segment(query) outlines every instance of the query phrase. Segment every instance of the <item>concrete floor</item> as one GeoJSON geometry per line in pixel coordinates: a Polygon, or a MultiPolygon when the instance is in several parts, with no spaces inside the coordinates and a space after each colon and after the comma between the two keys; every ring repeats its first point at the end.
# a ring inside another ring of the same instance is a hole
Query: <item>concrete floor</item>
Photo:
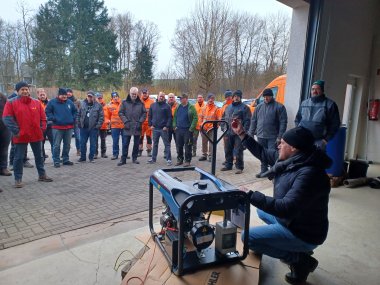
{"type": "MultiPolygon", "coordinates": [[[[133,237],[137,234],[147,230],[147,213],[143,213],[58,235],[17,246],[0,251],[0,284],[9,285],[26,284],[30,285],[61,284],[95,284],[108,285],[121,283],[120,270],[116,271],[114,269],[117,258],[121,255],[116,267],[124,260],[129,259],[141,249],[143,245],[133,237]]],[[[364,187],[352,189],[341,187],[331,190],[329,210],[330,230],[326,243],[315,250],[315,256],[319,261],[319,266],[314,273],[309,276],[308,284],[321,285],[346,285],[357,284],[376,285],[380,284],[380,190],[364,187]]],[[[286,284],[283,277],[289,269],[279,261],[263,256],[260,273],[260,285],[269,285],[286,284]]],[[[368,173],[369,177],[380,176],[380,165],[371,165],[368,173]]],[[[265,189],[265,193],[270,195],[272,189],[265,189]]]]}

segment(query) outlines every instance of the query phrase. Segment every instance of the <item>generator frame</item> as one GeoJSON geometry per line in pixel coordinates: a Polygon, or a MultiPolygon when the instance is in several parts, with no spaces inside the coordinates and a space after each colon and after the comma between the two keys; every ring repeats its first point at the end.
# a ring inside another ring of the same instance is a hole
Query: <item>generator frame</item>
{"type": "Polygon", "coordinates": [[[224,219],[226,219],[230,210],[243,206],[245,216],[244,227],[245,232],[249,232],[250,206],[249,200],[245,192],[237,189],[233,185],[221,180],[201,169],[196,167],[188,167],[184,168],[176,168],[156,170],[150,177],[149,190],[149,225],[152,238],[156,243],[164,255],[168,262],[172,272],[176,275],[180,276],[186,273],[205,268],[207,266],[235,262],[245,259],[249,253],[248,241],[249,235],[245,233],[243,243],[243,251],[242,253],[237,250],[234,254],[222,256],[219,256],[215,250],[204,257],[202,262],[197,258],[186,256],[183,249],[185,245],[185,234],[184,227],[186,214],[196,214],[220,210],[224,210],[225,215],[224,219]],[[154,230],[153,219],[153,195],[154,187],[160,191],[169,209],[179,217],[177,221],[178,225],[178,248],[174,251],[178,253],[177,264],[174,264],[170,255],[167,251],[160,238],[158,233],[154,230]],[[171,189],[181,187],[181,182],[171,177],[168,173],[175,172],[181,172],[183,171],[197,171],[200,175],[200,180],[210,180],[215,184],[219,191],[217,192],[201,194],[199,193],[188,196],[179,206],[172,195],[171,189]]]}

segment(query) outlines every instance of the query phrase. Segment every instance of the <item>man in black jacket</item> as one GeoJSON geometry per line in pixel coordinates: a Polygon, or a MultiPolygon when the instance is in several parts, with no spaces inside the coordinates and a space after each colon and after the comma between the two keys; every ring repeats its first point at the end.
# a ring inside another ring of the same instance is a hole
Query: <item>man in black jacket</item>
{"type": "MultiPolygon", "coordinates": [[[[285,107],[280,103],[275,101],[274,96],[272,89],[268,88],[263,91],[262,95],[264,99],[264,102],[258,105],[255,109],[252,116],[251,121],[249,132],[249,135],[253,137],[255,134],[258,142],[264,147],[268,149],[276,149],[278,144],[279,144],[282,136],[286,130],[287,126],[287,113],[285,107]]],[[[256,174],[256,178],[260,178],[262,174],[268,170],[268,164],[263,159],[261,162],[261,169],[260,173],[256,174]]]]}
{"type": "Polygon", "coordinates": [[[168,132],[172,123],[172,118],[171,107],[166,103],[165,98],[165,92],[160,92],[158,96],[157,102],[153,103],[149,109],[148,124],[152,130],[153,136],[153,151],[152,158],[146,163],[153,164],[156,162],[158,150],[159,138],[161,137],[163,141],[165,149],[165,158],[168,166],[172,165],[170,145],[169,141],[168,132]]]}
{"type": "Polygon", "coordinates": [[[232,127],[234,132],[239,135],[243,143],[252,154],[260,160],[266,159],[272,167],[265,175],[274,181],[274,190],[273,197],[266,196],[259,191],[248,191],[251,204],[257,208],[258,216],[267,224],[250,228],[249,233],[249,243],[250,249],[259,254],[263,254],[280,259],[289,265],[291,270],[285,277],[286,281],[292,284],[298,284],[306,281],[309,273],[314,271],[318,264],[317,260],[311,256],[313,250],[324,242],[327,236],[328,228],[328,205],[330,189],[330,182],[325,170],[331,163],[331,159],[321,150],[314,146],[314,137],[308,129],[301,127],[296,127],[285,132],[281,140],[278,150],[265,149],[245,132],[239,120],[232,127]]]}

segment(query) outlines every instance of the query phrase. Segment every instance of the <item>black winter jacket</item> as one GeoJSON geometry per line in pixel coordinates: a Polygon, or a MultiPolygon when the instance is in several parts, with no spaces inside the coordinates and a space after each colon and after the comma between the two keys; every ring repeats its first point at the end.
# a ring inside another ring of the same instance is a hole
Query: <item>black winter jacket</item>
{"type": "Polygon", "coordinates": [[[142,125],[146,118],[146,110],[144,105],[141,101],[139,97],[133,102],[130,95],[128,94],[127,99],[123,100],[118,113],[124,125],[125,134],[128,136],[134,136],[141,135],[142,125]]]}
{"type": "Polygon", "coordinates": [[[292,232],[295,236],[308,243],[316,245],[322,244],[326,239],[329,225],[328,218],[328,205],[330,189],[330,181],[325,171],[331,164],[331,159],[322,151],[314,149],[312,153],[301,153],[283,162],[276,161],[278,157],[278,150],[265,149],[251,137],[247,135],[243,140],[243,143],[252,154],[259,159],[266,159],[270,165],[273,165],[274,190],[273,197],[266,196],[260,192],[252,192],[251,199],[251,204],[260,209],[276,217],[278,221],[292,232]]]}
{"type": "Polygon", "coordinates": [[[155,101],[157,102],[153,103],[149,109],[148,124],[150,126],[152,126],[158,129],[161,129],[165,127],[170,128],[172,124],[172,115],[171,106],[169,105],[164,101],[163,102],[155,101]]]}

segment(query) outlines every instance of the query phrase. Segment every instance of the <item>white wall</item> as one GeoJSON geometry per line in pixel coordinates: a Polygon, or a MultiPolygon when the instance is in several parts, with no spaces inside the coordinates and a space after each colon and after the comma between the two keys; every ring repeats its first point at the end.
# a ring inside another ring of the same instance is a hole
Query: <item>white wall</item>
{"type": "Polygon", "coordinates": [[[294,119],[297,112],[300,101],[301,87],[302,81],[305,47],[305,43],[307,28],[309,8],[309,5],[302,1],[304,5],[297,5],[297,7],[293,9],[289,50],[289,54],[287,70],[287,81],[285,91],[285,97],[284,104],[287,110],[288,118],[288,128],[294,127],[294,119]]]}

